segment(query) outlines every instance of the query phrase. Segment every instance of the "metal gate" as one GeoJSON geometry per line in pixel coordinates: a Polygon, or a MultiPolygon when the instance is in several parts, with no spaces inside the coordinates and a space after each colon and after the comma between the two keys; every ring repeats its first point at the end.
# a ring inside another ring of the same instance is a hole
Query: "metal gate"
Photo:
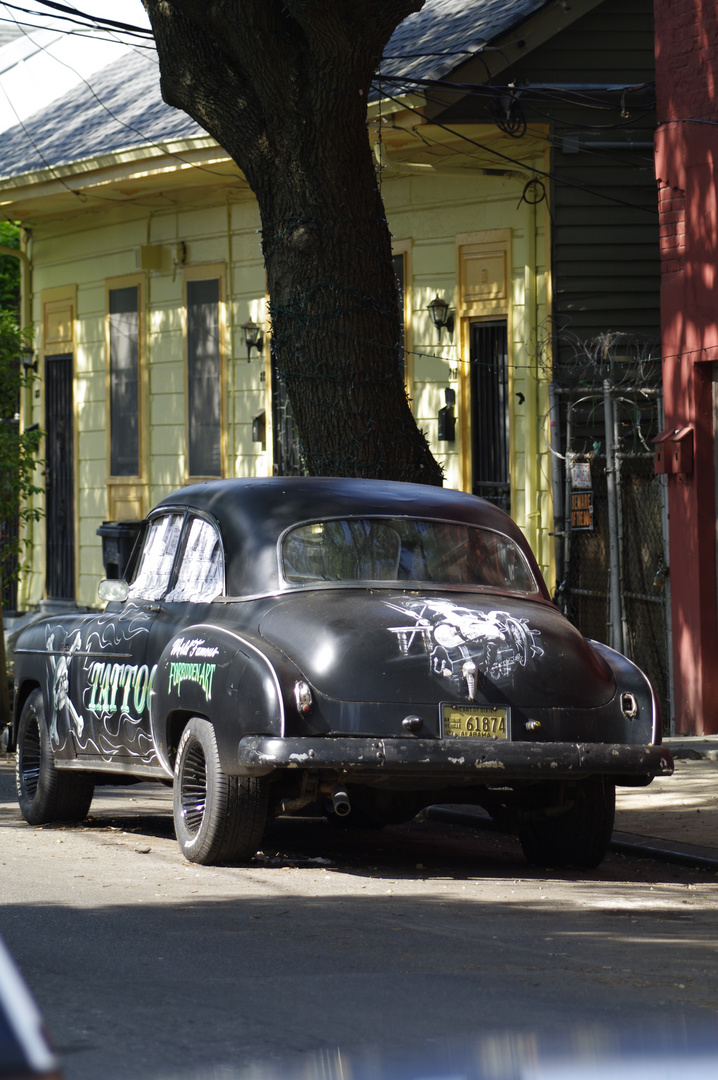
{"type": "Polygon", "coordinates": [[[470,327],[471,428],[472,432],[473,492],[510,512],[508,378],[508,348],[506,319],[486,322],[472,322],[470,327]]]}
{"type": "Polygon", "coordinates": [[[73,386],[72,355],[48,356],[45,360],[46,464],[46,591],[48,599],[73,600],[75,595],[74,574],[74,459],[73,436],[73,386]]]}
{"type": "Polygon", "coordinates": [[[652,438],[663,428],[660,363],[645,363],[626,356],[591,368],[586,366],[574,385],[551,384],[554,432],[560,424],[562,447],[553,447],[558,576],[557,603],[581,632],[626,654],[648,674],[661,702],[666,733],[670,730],[672,687],[666,493],[665,478],[654,474],[652,438]]]}

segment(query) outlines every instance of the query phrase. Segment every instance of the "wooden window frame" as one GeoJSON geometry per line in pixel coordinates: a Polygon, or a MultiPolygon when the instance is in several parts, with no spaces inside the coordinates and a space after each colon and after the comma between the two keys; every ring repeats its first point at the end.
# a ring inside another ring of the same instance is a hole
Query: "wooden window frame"
{"type": "MultiPolygon", "coordinates": [[[[513,383],[512,350],[512,275],[511,256],[512,234],[510,228],[457,234],[456,240],[457,274],[457,308],[459,355],[464,359],[470,356],[471,322],[505,319],[507,324],[508,372],[509,383],[508,400],[512,401],[513,383]],[[479,289],[473,296],[470,287],[469,260],[480,259],[484,254],[489,264],[503,255],[503,287],[491,293],[490,282],[484,296],[479,289]]],[[[460,482],[461,489],[468,492],[473,491],[473,448],[471,414],[471,381],[470,362],[460,362],[459,381],[460,482]]],[[[509,477],[514,476],[513,446],[511,436],[509,442],[509,477]]]]}
{"type": "Polygon", "coordinates": [[[146,332],[147,323],[145,310],[147,290],[146,275],[142,272],[105,279],[105,339],[106,361],[105,379],[106,389],[106,463],[108,498],[108,520],[144,518],[148,511],[148,488],[147,465],[148,433],[147,413],[148,407],[148,382],[146,332]],[[111,469],[111,349],[110,326],[110,291],[137,287],[138,295],[138,419],[139,439],[138,454],[139,470],[136,475],[113,476],[111,469]]]}
{"type": "Polygon", "coordinates": [[[192,483],[204,480],[218,479],[218,477],[191,473],[189,467],[189,423],[190,419],[188,329],[188,284],[197,281],[217,280],[219,284],[219,310],[218,314],[219,332],[220,409],[220,478],[227,476],[228,438],[228,412],[227,375],[228,363],[227,334],[226,266],[224,262],[217,262],[185,267],[183,277],[183,300],[182,311],[184,354],[185,432],[185,483],[192,483]]]}

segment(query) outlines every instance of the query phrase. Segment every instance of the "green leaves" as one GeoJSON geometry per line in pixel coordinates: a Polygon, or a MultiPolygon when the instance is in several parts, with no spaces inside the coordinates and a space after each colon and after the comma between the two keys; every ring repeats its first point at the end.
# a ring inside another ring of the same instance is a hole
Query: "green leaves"
{"type": "Polygon", "coordinates": [[[43,493],[36,481],[36,470],[41,463],[39,455],[43,432],[37,427],[32,427],[21,432],[19,422],[20,395],[36,378],[32,371],[26,372],[22,366],[21,355],[23,347],[30,343],[29,333],[21,331],[12,312],[0,309],[0,537],[0,580],[6,582],[17,577],[20,569],[20,558],[25,542],[26,525],[41,518],[43,511],[33,503],[34,496],[43,493]]]}

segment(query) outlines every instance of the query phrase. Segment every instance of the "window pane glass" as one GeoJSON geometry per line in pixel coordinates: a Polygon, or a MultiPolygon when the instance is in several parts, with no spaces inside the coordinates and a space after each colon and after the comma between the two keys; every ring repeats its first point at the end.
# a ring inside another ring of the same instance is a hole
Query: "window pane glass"
{"type": "Polygon", "coordinates": [[[131,598],[139,598],[147,600],[158,600],[163,596],[168,586],[181,533],[183,518],[182,514],[172,514],[155,519],[150,525],[146,534],[137,572],[127,594],[131,598]]]}
{"type": "Polygon", "coordinates": [[[390,581],[402,585],[408,582],[492,587],[528,594],[538,593],[538,586],[523,554],[514,542],[504,535],[490,530],[458,524],[414,519],[396,518],[392,519],[350,519],[323,521],[300,526],[286,535],[282,548],[283,571],[288,582],[299,584],[326,581],[390,581]]]}
{"type": "Polygon", "coordinates": [[[187,339],[188,373],[189,471],[190,476],[221,476],[220,361],[219,320],[219,279],[187,282],[187,339]]]}
{"type": "Polygon", "coordinates": [[[139,429],[139,289],[135,287],[109,290],[110,354],[110,440],[111,472],[112,476],[138,476],[140,471],[139,429]]]}
{"type": "Polygon", "coordinates": [[[178,576],[174,587],[166,597],[167,601],[209,602],[224,590],[222,550],[218,534],[210,523],[202,519],[193,519],[186,546],[182,556],[178,576]]]}

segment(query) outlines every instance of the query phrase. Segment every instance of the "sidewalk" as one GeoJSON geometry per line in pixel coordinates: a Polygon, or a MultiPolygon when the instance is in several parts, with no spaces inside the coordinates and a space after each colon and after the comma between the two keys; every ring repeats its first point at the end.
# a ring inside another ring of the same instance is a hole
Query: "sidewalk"
{"type": "Polygon", "coordinates": [[[656,779],[647,788],[618,788],[617,806],[613,844],[614,849],[641,847],[648,854],[654,853],[683,862],[692,862],[718,868],[718,736],[699,737],[685,736],[663,740],[675,758],[674,776],[656,779]]]}
{"type": "MultiPolygon", "coordinates": [[[[640,788],[617,787],[616,816],[611,846],[615,851],[640,854],[718,871],[718,735],[705,737],[686,736],[662,740],[674,756],[675,770],[673,776],[655,779],[649,786],[640,788]]],[[[472,807],[439,806],[429,808],[428,815],[437,820],[451,820],[477,826],[491,827],[490,819],[484,812],[472,807]]]]}

